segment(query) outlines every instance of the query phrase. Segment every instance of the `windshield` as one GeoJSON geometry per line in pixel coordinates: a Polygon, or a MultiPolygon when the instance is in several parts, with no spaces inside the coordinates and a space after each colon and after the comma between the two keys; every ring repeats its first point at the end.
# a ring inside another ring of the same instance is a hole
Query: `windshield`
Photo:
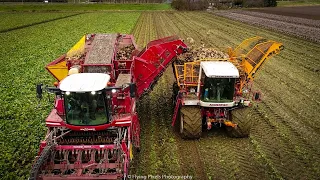
{"type": "Polygon", "coordinates": [[[67,94],[64,96],[65,100],[65,104],[66,120],[68,124],[77,125],[99,125],[103,124],[108,123],[108,115],[107,115],[105,99],[103,93],[101,92],[94,94],[89,93],[91,92],[79,93],[75,93],[73,92],[68,95],[67,94]]]}
{"type": "Polygon", "coordinates": [[[233,102],[234,88],[235,79],[233,78],[211,78],[205,77],[203,90],[202,97],[202,101],[211,102],[233,102]]]}

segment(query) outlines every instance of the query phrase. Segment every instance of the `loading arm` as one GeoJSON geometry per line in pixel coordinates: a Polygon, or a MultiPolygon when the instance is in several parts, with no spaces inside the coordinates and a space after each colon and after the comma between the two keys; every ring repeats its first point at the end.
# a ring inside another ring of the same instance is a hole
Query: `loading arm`
{"type": "Polygon", "coordinates": [[[173,60],[176,56],[186,51],[188,46],[181,40],[176,36],[169,37],[153,41],[148,44],[145,49],[140,52],[137,57],[134,57],[134,63],[132,64],[132,68],[133,76],[135,80],[137,89],[137,96],[140,97],[144,93],[149,91],[151,87],[157,80],[162,74],[166,68],[173,60]]]}

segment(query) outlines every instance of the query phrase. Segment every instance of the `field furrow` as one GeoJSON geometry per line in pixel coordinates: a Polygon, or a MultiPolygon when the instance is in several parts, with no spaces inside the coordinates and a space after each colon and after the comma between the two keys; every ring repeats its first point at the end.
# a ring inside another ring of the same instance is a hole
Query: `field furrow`
{"type": "MultiPolygon", "coordinates": [[[[182,174],[190,174],[197,178],[223,179],[313,179],[319,176],[319,147],[318,143],[319,131],[318,121],[319,101],[318,90],[320,86],[318,78],[319,57],[315,55],[320,52],[317,44],[267,30],[233,21],[207,13],[197,12],[159,12],[157,13],[143,14],[148,20],[149,26],[155,29],[157,36],[161,37],[176,34],[186,40],[189,36],[195,40],[195,46],[202,45],[224,49],[229,46],[234,47],[246,38],[258,35],[278,41],[283,42],[286,48],[282,53],[267,62],[256,79],[256,85],[264,94],[265,102],[258,104],[257,113],[260,117],[253,130],[249,139],[232,139],[227,136],[223,129],[215,129],[209,132],[204,132],[203,138],[197,141],[189,141],[181,140],[179,136],[173,135],[173,141],[177,148],[180,169],[182,174]],[[199,165],[203,170],[196,169],[199,165]],[[309,102],[303,104],[298,102],[309,102]],[[300,167],[300,171],[295,170],[300,167]]],[[[160,88],[164,91],[170,90],[164,83],[172,83],[172,81],[159,81],[155,88],[160,88]]],[[[160,96],[166,99],[169,95],[160,96]]],[[[166,123],[171,123],[168,118],[166,123]]]]}
{"type": "Polygon", "coordinates": [[[320,175],[320,67],[320,25],[318,20],[314,20],[248,11],[234,11],[218,12],[219,16],[212,13],[179,11],[103,12],[73,13],[0,13],[0,40],[2,44],[0,51],[1,72],[0,87],[1,94],[0,103],[0,175],[1,179],[26,179],[39,144],[45,133],[44,120],[52,107],[45,97],[41,102],[36,100],[34,86],[39,83],[50,84],[53,80],[44,68],[46,64],[65,52],[86,33],[129,33],[133,34],[140,49],[153,40],[167,36],[178,35],[192,48],[202,45],[224,51],[229,47],[234,48],[245,39],[255,36],[260,36],[283,43],[285,48],[281,53],[267,61],[255,77],[254,89],[262,91],[262,102],[255,103],[255,114],[258,118],[248,138],[229,138],[224,128],[214,127],[209,131],[204,128],[202,137],[198,140],[183,140],[175,127],[171,127],[173,113],[172,86],[175,80],[172,68],[170,64],[149,94],[138,100],[137,105],[141,129],[141,152],[135,152],[130,171],[131,175],[151,176],[164,175],[188,175],[198,180],[210,179],[319,179],[320,175]],[[190,44],[190,38],[195,42],[190,44]],[[262,24],[267,27],[262,29],[262,24]]]}
{"type": "Polygon", "coordinates": [[[316,42],[320,42],[320,28],[307,25],[308,26],[295,23],[287,22],[271,19],[256,16],[252,15],[242,14],[238,12],[234,12],[227,11],[223,12],[218,12],[214,14],[225,17],[242,22],[251,24],[255,26],[259,26],[289,34],[295,35],[295,36],[308,39],[316,42]]]}

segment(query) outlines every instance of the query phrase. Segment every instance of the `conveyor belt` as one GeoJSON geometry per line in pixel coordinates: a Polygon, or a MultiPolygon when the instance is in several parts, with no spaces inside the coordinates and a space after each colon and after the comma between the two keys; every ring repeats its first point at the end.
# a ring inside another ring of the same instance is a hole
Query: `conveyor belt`
{"type": "Polygon", "coordinates": [[[130,83],[131,83],[131,74],[119,74],[119,75],[116,82],[115,86],[118,87],[119,87],[125,84],[130,83]]]}
{"type": "Polygon", "coordinates": [[[114,49],[115,43],[117,36],[117,34],[96,34],[95,38],[94,38],[92,47],[87,59],[85,60],[85,64],[110,64],[112,60],[114,53],[114,49]]]}

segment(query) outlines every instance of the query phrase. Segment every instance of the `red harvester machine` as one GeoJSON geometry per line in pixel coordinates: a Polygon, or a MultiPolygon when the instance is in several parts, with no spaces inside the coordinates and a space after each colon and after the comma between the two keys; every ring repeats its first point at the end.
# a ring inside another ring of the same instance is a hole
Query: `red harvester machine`
{"type": "MultiPolygon", "coordinates": [[[[46,66],[47,70],[59,81],[53,88],[45,88],[50,92],[55,94],[54,108],[46,119],[47,133],[44,139],[40,144],[40,149],[31,171],[30,180],[88,179],[124,179],[128,173],[129,163],[133,157],[132,152],[134,148],[139,148],[140,140],[140,129],[138,117],[136,111],[136,98],[141,97],[143,93],[148,92],[149,88],[175,56],[181,53],[188,47],[176,37],[169,37],[150,42],[142,51],[138,50],[132,35],[110,34],[88,34],[83,37],[71,50],[46,66]],[[120,56],[119,51],[128,47],[133,47],[129,53],[120,56]]],[[[38,84],[37,89],[38,97],[42,96],[42,86],[38,84]]]]}

